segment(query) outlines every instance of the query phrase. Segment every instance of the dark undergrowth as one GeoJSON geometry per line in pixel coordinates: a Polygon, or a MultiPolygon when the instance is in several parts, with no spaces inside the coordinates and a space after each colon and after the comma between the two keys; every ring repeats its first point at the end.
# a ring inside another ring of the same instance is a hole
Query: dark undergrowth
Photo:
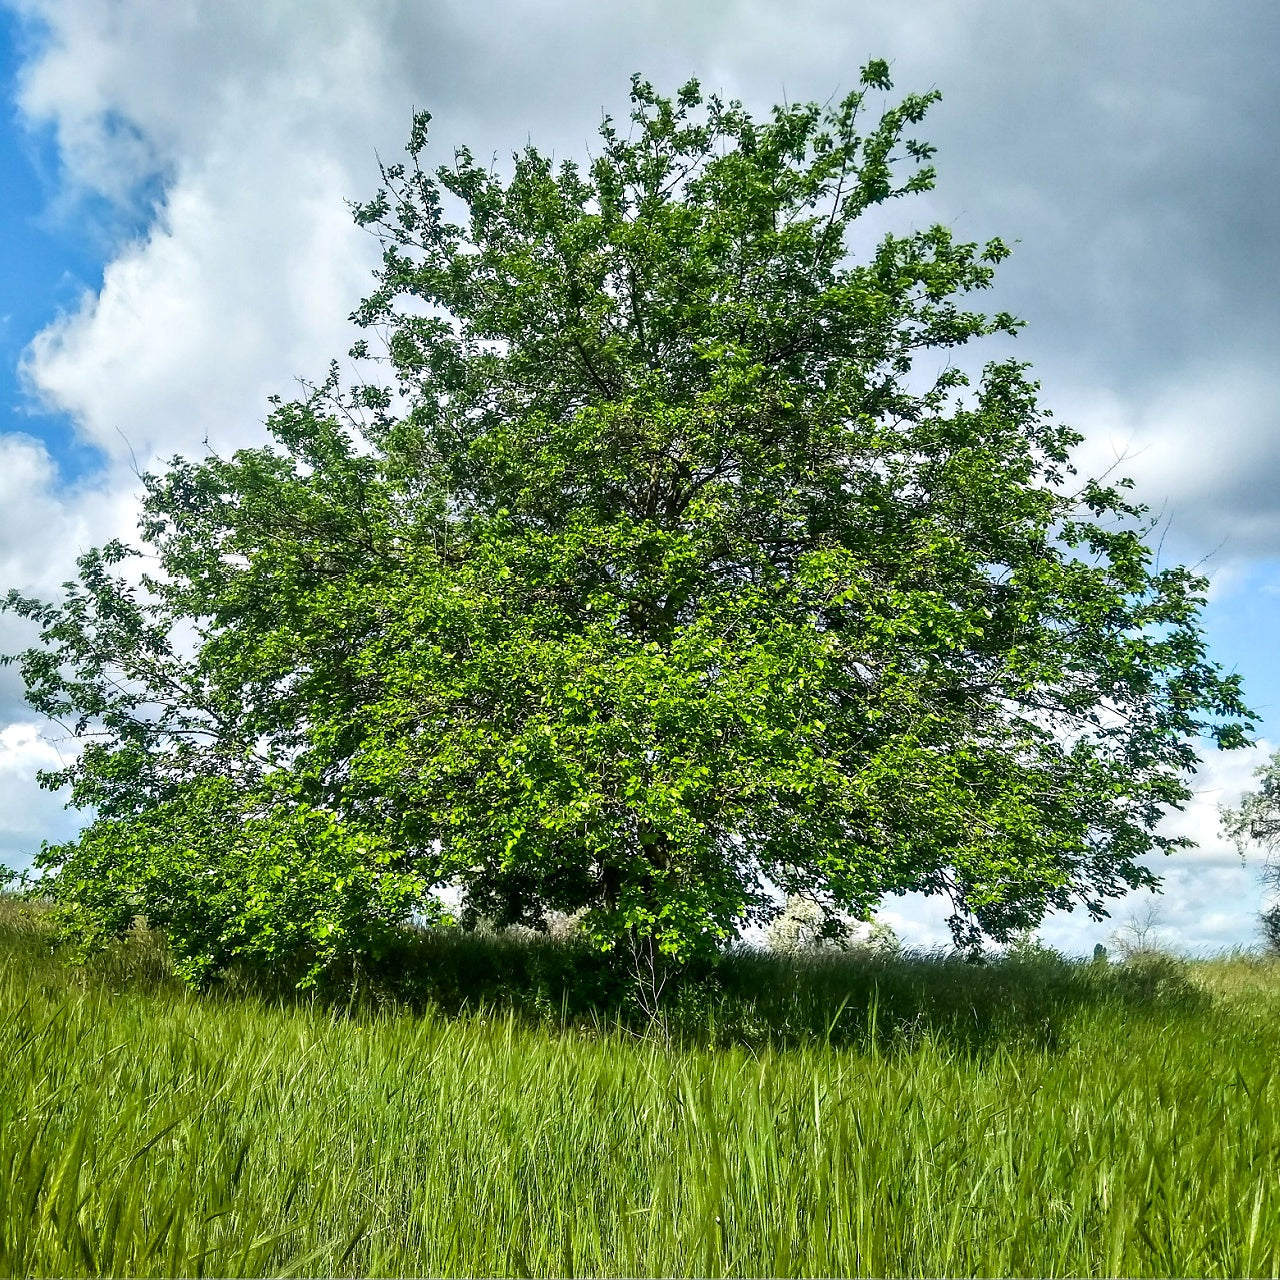
{"type": "MultiPolygon", "coordinates": [[[[693,1046],[821,1044],[910,1048],[925,1036],[966,1052],[987,1053],[1003,1042],[1055,1048],[1064,1022],[1091,1009],[1122,1009],[1131,1017],[1155,1017],[1207,1006],[1210,999],[1185,959],[1157,952],[1142,952],[1119,964],[1071,959],[1041,948],[1019,954],[972,957],[945,951],[876,952],[870,948],[784,955],[741,946],[714,957],[647,976],[573,938],[409,928],[376,959],[332,973],[318,986],[299,992],[289,971],[224,973],[202,993],[214,1000],[247,1000],[279,1006],[313,1004],[351,1016],[389,1010],[457,1016],[470,1013],[507,1014],[530,1026],[661,1034],[693,1046]]],[[[68,978],[115,987],[181,990],[169,964],[162,938],[141,929],[86,964],[67,966],[68,978]]],[[[0,902],[0,946],[56,959],[41,906],[0,902]]]]}

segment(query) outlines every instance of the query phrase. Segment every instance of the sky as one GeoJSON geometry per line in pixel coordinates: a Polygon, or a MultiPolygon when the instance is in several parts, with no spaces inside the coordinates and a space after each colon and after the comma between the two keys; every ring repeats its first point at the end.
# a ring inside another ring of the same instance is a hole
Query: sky
{"type": "MultiPolygon", "coordinates": [[[[1196,954],[1255,944],[1264,891],[1261,850],[1242,858],[1218,833],[1218,803],[1234,804],[1280,740],[1280,674],[1271,652],[1280,616],[1280,252],[1272,225],[1280,195],[1280,9],[1266,0],[877,0],[643,0],[608,6],[589,0],[290,0],[0,0],[0,587],[53,597],[83,549],[134,533],[138,465],[261,442],[268,395],[291,395],[352,345],[349,314],[369,288],[378,246],[352,223],[347,201],[367,199],[378,186],[378,160],[400,155],[415,107],[432,111],[432,154],[444,162],[462,144],[502,165],[529,140],[559,158],[585,158],[604,111],[623,119],[633,70],[670,92],[690,77],[762,114],[775,102],[824,101],[847,92],[870,57],[888,59],[897,92],[942,91],[919,134],[936,144],[937,189],[893,208],[884,228],[902,232],[944,221],[966,240],[1001,236],[1015,248],[983,303],[1026,320],[1022,333],[974,349],[977,362],[1012,355],[1032,363],[1046,407],[1087,436],[1074,458],[1082,476],[1115,467],[1136,480],[1135,495],[1162,516],[1160,562],[1196,564],[1212,583],[1202,622],[1215,660],[1243,675],[1246,699],[1259,714],[1257,746],[1227,754],[1205,745],[1192,801],[1160,829],[1196,839],[1199,849],[1151,860],[1164,882],[1156,939],[1196,954]]],[[[15,670],[0,667],[0,861],[23,867],[42,841],[70,837],[82,819],[34,782],[67,746],[25,706],[15,670]]],[[[1113,904],[1112,921],[1093,924],[1082,911],[1048,918],[1040,937],[1069,953],[1084,953],[1150,904],[1146,893],[1113,904]]],[[[945,943],[947,905],[915,896],[886,901],[880,916],[917,946],[945,943]]],[[[0,653],[28,644],[31,631],[0,615],[0,653]]]]}

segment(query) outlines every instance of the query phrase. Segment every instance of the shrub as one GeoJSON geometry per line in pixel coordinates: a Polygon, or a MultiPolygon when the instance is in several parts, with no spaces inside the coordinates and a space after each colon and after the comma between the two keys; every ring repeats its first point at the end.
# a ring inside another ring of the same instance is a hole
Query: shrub
{"type": "Polygon", "coordinates": [[[1280,954],[1280,903],[1276,903],[1262,912],[1260,916],[1260,921],[1263,940],[1267,950],[1274,954],[1280,954]]]}

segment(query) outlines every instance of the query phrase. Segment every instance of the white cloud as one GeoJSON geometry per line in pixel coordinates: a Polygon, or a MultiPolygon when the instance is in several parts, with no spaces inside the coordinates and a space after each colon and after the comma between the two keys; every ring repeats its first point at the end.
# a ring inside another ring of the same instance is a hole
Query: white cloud
{"type": "Polygon", "coordinates": [[[1125,475],[1135,480],[1133,495],[1161,516],[1170,547],[1195,559],[1212,554],[1215,574],[1239,574],[1250,559],[1280,553],[1280,490],[1275,483],[1280,468],[1280,379],[1270,368],[1220,362],[1170,371],[1157,390],[1138,395],[1104,387],[1079,387],[1062,378],[1054,404],[1057,414],[1087,437],[1073,458],[1081,476],[1111,473],[1111,482],[1125,475]]]}
{"type": "MultiPolygon", "coordinates": [[[[42,443],[24,435],[0,434],[0,584],[43,599],[58,595],[60,583],[75,574],[74,556],[113,537],[126,537],[133,532],[136,504],[132,493],[133,477],[112,472],[90,484],[59,490],[56,469],[42,443]]],[[[36,771],[56,767],[76,748],[56,725],[34,721],[24,704],[20,673],[15,666],[0,667],[0,866],[24,868],[43,841],[69,838],[81,825],[80,815],[64,811],[64,798],[37,787],[36,771]]],[[[0,653],[15,653],[36,641],[37,627],[8,613],[0,615],[0,653]]]]}
{"type": "Polygon", "coordinates": [[[107,267],[101,294],[86,296],[79,310],[37,336],[24,369],[44,401],[73,416],[85,437],[118,459],[134,453],[143,467],[177,452],[198,453],[205,438],[224,450],[262,440],[267,395],[294,392],[287,361],[293,360],[298,376],[323,377],[326,356],[339,355],[355,336],[344,320],[366,283],[372,256],[368,239],[351,226],[333,173],[275,174],[310,214],[294,222],[276,217],[273,185],[228,200],[216,194],[223,185],[243,186],[251,180],[238,164],[226,163],[218,172],[185,179],[169,195],[163,221],[143,242],[130,246],[107,267]]]}
{"type": "MultiPolygon", "coordinates": [[[[57,470],[42,442],[22,434],[0,434],[0,583],[4,589],[47,600],[59,594],[62,583],[75,575],[75,556],[114,537],[129,538],[134,532],[136,516],[135,478],[116,469],[83,484],[67,488],[58,486],[57,470]]],[[[25,715],[19,671],[13,666],[0,666],[0,725],[25,715]]],[[[0,613],[0,653],[15,653],[35,642],[38,633],[37,626],[10,613],[0,613]]]]}
{"type": "Polygon", "coordinates": [[[55,589],[73,571],[75,555],[110,538],[131,535],[134,528],[136,479],[124,472],[110,472],[84,484],[66,488],[58,486],[57,470],[43,443],[23,434],[0,434],[0,510],[5,514],[0,524],[0,582],[25,592],[46,593],[55,589]]]}
{"type": "Polygon", "coordinates": [[[292,392],[294,376],[318,377],[353,337],[346,317],[367,287],[377,245],[353,224],[343,199],[367,194],[377,178],[372,146],[387,135],[382,117],[394,116],[397,131],[407,122],[408,93],[381,86],[384,46],[364,24],[330,4],[310,7],[306,23],[290,24],[288,8],[173,5],[161,19],[150,6],[84,3],[58,8],[50,50],[28,70],[19,101],[30,119],[54,126],[72,185],[124,201],[156,179],[165,183],[149,227],[108,262],[101,290],[40,334],[28,352],[24,370],[33,392],[49,406],[71,414],[82,434],[117,459],[134,450],[141,464],[198,448],[206,437],[223,449],[260,439],[267,395],[292,392]]]}
{"type": "Polygon", "coordinates": [[[39,770],[60,768],[66,757],[68,744],[58,744],[43,735],[41,726],[28,722],[17,722],[0,729],[0,865],[23,869],[45,840],[52,842],[70,837],[79,827],[79,816],[65,812],[62,799],[37,787],[36,775],[39,770]]]}

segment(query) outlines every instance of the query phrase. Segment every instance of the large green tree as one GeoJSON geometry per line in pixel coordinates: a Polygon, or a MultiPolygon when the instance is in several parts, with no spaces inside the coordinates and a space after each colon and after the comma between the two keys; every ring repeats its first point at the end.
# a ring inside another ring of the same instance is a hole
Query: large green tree
{"type": "Polygon", "coordinates": [[[524,150],[505,179],[463,151],[434,173],[422,167],[429,116],[416,117],[405,163],[384,168],[384,188],[354,212],[385,246],[376,288],[354,317],[371,334],[351,354],[387,371],[362,385],[330,379],[269,417],[272,445],[171,465],[146,479],[139,553],[116,543],[86,556],[60,604],[10,596],[8,607],[41,623],[43,642],[19,657],[33,707],[68,724],[84,750],[45,781],[94,813],[83,836],[41,853],[42,884],[83,942],[115,936],[139,913],[167,933],[186,974],[198,979],[236,960],[299,960],[311,975],[341,956],[368,952],[446,884],[463,890],[464,917],[539,925],[550,911],[578,911],[603,949],[638,941],[679,958],[775,914],[778,889],[820,901],[834,930],[895,892],[949,894],[957,940],[1006,939],[1056,907],[1087,906],[1156,880],[1139,858],[1189,842],[1153,834],[1158,818],[1184,801],[1198,737],[1237,747],[1251,728],[1237,680],[1208,661],[1197,622],[1205,582],[1183,567],[1153,568],[1144,508],[1103,482],[1071,480],[1076,434],[1042,410],[1022,364],[991,362],[971,388],[950,351],[1018,322],[966,308],[1008,249],[959,242],[941,225],[857,245],[858,219],[871,208],[931,187],[930,146],[906,137],[937,95],[905,96],[865,122],[866,98],[891,88],[885,63],[874,61],[837,107],[783,106],[761,121],[688,83],[670,100],[636,77],[627,135],[605,118],[598,152],[585,167],[524,150]]]}

